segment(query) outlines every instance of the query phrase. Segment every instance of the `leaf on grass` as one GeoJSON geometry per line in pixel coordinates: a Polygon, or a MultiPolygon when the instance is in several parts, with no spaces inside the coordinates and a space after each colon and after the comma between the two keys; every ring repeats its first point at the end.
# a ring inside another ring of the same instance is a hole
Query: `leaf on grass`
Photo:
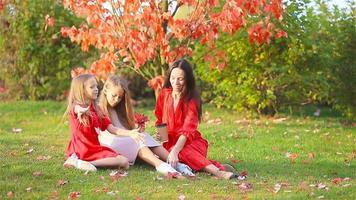
{"type": "Polygon", "coordinates": [[[114,170],[109,173],[111,174],[109,174],[112,180],[112,181],[116,181],[123,177],[126,177],[128,174],[128,172],[119,170],[114,170]]]}
{"type": "Polygon", "coordinates": [[[62,186],[68,183],[68,181],[66,180],[61,179],[59,180],[58,180],[56,185],[58,186],[62,186]]]}
{"type": "Polygon", "coordinates": [[[311,152],[309,153],[308,154],[308,158],[313,159],[315,158],[315,153],[311,152]]]}
{"type": "Polygon", "coordinates": [[[27,192],[31,192],[32,191],[32,187],[30,187],[26,188],[26,190],[27,192]]]}
{"type": "Polygon", "coordinates": [[[299,183],[298,190],[301,191],[307,191],[309,189],[307,183],[308,182],[302,181],[303,182],[299,183]]]}
{"type": "Polygon", "coordinates": [[[41,176],[42,174],[42,172],[38,171],[34,172],[31,174],[35,177],[41,176]]]}
{"type": "Polygon", "coordinates": [[[273,123],[280,123],[288,119],[285,117],[281,117],[283,118],[277,118],[273,119],[273,123]]]}
{"type": "Polygon", "coordinates": [[[187,197],[183,194],[179,195],[178,199],[181,200],[185,200],[186,198],[187,197]]]}
{"type": "Polygon", "coordinates": [[[331,180],[332,183],[336,185],[342,182],[343,182],[343,178],[335,178],[331,180]]]}
{"type": "Polygon", "coordinates": [[[322,195],[317,197],[319,199],[324,199],[324,196],[322,195]]]}
{"type": "Polygon", "coordinates": [[[13,191],[9,191],[7,194],[8,199],[9,198],[13,198],[14,196],[14,192],[13,191]]]}
{"type": "Polygon", "coordinates": [[[107,187],[102,187],[104,188],[99,188],[95,189],[95,193],[105,193],[109,192],[109,188],[107,187]]]}
{"type": "Polygon", "coordinates": [[[57,200],[58,198],[58,192],[57,191],[53,191],[52,194],[53,195],[48,198],[50,200],[57,200]]]}
{"type": "Polygon", "coordinates": [[[39,156],[35,159],[42,161],[44,160],[48,160],[52,157],[50,156],[39,156]]]}
{"type": "Polygon", "coordinates": [[[21,128],[12,128],[12,132],[18,134],[16,133],[20,133],[24,130],[21,128]]]}
{"type": "Polygon", "coordinates": [[[238,190],[239,188],[240,192],[245,193],[252,190],[252,184],[245,182],[242,183],[238,185],[238,190]]]}
{"type": "Polygon", "coordinates": [[[33,152],[34,150],[35,149],[31,148],[25,152],[28,154],[29,154],[33,152]]]}
{"type": "Polygon", "coordinates": [[[68,198],[71,199],[75,199],[80,197],[80,192],[76,191],[72,191],[74,192],[70,192],[68,198]]]}
{"type": "Polygon", "coordinates": [[[207,124],[211,124],[218,125],[222,124],[222,119],[221,118],[217,118],[215,119],[209,120],[208,119],[207,124]]]}

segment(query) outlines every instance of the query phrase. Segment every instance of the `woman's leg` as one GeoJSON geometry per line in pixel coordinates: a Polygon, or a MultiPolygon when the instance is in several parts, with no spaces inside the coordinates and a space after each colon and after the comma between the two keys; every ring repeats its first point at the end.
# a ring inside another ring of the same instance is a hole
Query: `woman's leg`
{"type": "Polygon", "coordinates": [[[216,166],[212,164],[205,166],[203,170],[211,174],[212,174],[217,177],[225,179],[231,179],[229,178],[234,175],[233,174],[232,172],[223,171],[216,167],[216,166]]]}
{"type": "Polygon", "coordinates": [[[129,163],[127,158],[123,156],[119,155],[115,157],[111,157],[95,160],[96,161],[91,161],[90,163],[97,167],[121,167],[125,169],[128,169],[129,167],[129,163]]]}
{"type": "Polygon", "coordinates": [[[151,151],[161,159],[161,160],[166,161],[168,157],[169,153],[163,146],[157,146],[155,147],[150,147],[151,151]]]}

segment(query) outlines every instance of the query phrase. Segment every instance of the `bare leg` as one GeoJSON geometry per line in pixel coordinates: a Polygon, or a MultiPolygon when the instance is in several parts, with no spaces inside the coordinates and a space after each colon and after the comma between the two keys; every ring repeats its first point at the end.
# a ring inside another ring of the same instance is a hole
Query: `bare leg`
{"type": "Polygon", "coordinates": [[[119,155],[116,157],[111,157],[100,159],[93,161],[89,162],[92,164],[97,167],[121,167],[125,169],[128,169],[129,167],[129,163],[127,158],[123,156],[119,155]]]}
{"type": "Polygon", "coordinates": [[[143,147],[139,150],[138,154],[139,158],[140,158],[149,164],[155,167],[158,167],[161,163],[162,165],[163,161],[156,157],[154,153],[147,147],[143,147]]]}
{"type": "Polygon", "coordinates": [[[166,161],[168,157],[169,153],[163,146],[159,146],[155,147],[152,147],[150,148],[152,152],[158,156],[161,160],[166,161]]]}
{"type": "Polygon", "coordinates": [[[205,171],[219,178],[229,179],[233,174],[232,172],[228,172],[219,170],[220,169],[215,166],[216,165],[211,164],[207,166],[204,168],[204,172],[205,171]]]}

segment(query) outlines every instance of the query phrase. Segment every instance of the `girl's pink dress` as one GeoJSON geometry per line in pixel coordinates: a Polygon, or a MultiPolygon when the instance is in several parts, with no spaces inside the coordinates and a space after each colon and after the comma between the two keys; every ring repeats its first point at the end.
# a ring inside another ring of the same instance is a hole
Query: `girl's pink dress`
{"type": "Polygon", "coordinates": [[[156,125],[159,125],[163,123],[167,123],[168,136],[169,140],[162,145],[169,151],[173,148],[177,141],[180,136],[183,135],[187,138],[186,142],[183,148],[178,155],[180,161],[190,166],[193,170],[197,171],[201,170],[208,165],[213,164],[221,170],[224,170],[224,167],[219,163],[215,161],[207,159],[208,143],[201,135],[201,134],[198,130],[198,125],[199,121],[198,116],[198,107],[199,103],[196,99],[192,99],[188,102],[181,98],[178,103],[175,111],[174,108],[171,88],[164,88],[160,93],[156,103],[155,111],[156,119],[157,117],[156,125]]]}
{"type": "Polygon", "coordinates": [[[78,121],[77,115],[74,111],[74,105],[71,109],[69,118],[69,122],[71,130],[71,139],[68,145],[66,150],[66,154],[67,158],[73,154],[77,155],[79,159],[87,161],[91,161],[108,157],[115,157],[119,154],[107,147],[101,146],[98,139],[98,129],[102,130],[106,130],[111,123],[109,118],[105,116],[100,120],[94,108],[92,103],[89,108],[90,115],[89,122],[88,126],[85,126],[78,121]]]}

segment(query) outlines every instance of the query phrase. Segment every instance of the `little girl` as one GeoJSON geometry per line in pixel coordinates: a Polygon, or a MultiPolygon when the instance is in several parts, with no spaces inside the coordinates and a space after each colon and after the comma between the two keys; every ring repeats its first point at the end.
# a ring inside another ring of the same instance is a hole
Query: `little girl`
{"type": "MultiPolygon", "coordinates": [[[[167,160],[168,155],[168,151],[164,148],[148,134],[144,132],[144,142],[138,145],[131,137],[119,137],[107,132],[102,132],[99,136],[99,140],[102,145],[113,149],[128,158],[130,165],[135,162],[137,155],[146,162],[154,166],[160,172],[164,174],[168,172],[174,172],[175,170],[168,164],[161,160],[167,160]]],[[[114,75],[108,77],[99,98],[99,106],[105,115],[109,116],[114,126],[127,130],[131,130],[135,128],[135,125],[133,112],[133,108],[131,104],[131,98],[127,86],[122,79],[114,75]]],[[[184,175],[194,176],[190,168],[186,165],[179,163],[176,169],[184,175]]]]}
{"type": "Polygon", "coordinates": [[[69,116],[69,122],[71,130],[71,139],[66,150],[67,159],[63,166],[68,167],[73,167],[84,170],[96,171],[96,167],[121,167],[125,169],[129,168],[128,159],[109,148],[100,145],[98,138],[98,134],[99,130],[107,130],[113,134],[129,136],[138,142],[143,141],[143,135],[137,131],[139,129],[127,130],[114,127],[111,123],[109,118],[102,114],[99,108],[94,103],[98,96],[97,82],[94,76],[89,74],[82,74],[72,80],[68,101],[68,105],[65,114],[69,116]]]}

